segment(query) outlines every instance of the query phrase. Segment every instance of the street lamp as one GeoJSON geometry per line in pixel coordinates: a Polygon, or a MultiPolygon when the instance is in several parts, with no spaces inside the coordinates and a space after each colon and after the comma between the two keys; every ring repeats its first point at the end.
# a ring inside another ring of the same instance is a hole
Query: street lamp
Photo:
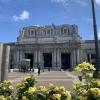
{"type": "Polygon", "coordinates": [[[100,55],[99,50],[99,46],[98,42],[99,44],[98,40],[97,29],[96,21],[95,12],[94,0],[91,0],[92,8],[92,13],[93,19],[93,23],[94,35],[95,45],[96,59],[96,71],[94,73],[94,78],[100,78],[100,55]]]}

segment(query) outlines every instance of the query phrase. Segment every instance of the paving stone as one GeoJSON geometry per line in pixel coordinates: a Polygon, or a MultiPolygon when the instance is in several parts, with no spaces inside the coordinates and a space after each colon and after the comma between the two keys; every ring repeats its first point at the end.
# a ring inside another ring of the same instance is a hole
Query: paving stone
{"type": "Polygon", "coordinates": [[[35,73],[36,74],[32,73],[21,73],[17,72],[9,73],[9,77],[8,75],[9,80],[10,80],[15,84],[19,82],[25,77],[32,75],[34,75],[36,78],[36,84],[34,85],[38,86],[43,85],[47,87],[48,87],[49,83],[53,83],[54,85],[61,86],[65,86],[66,89],[72,91],[72,84],[78,81],[77,76],[78,75],[74,72],[64,71],[59,72],[61,71],[56,72],[58,71],[53,71],[49,72],[42,72],[39,76],[35,73]]]}

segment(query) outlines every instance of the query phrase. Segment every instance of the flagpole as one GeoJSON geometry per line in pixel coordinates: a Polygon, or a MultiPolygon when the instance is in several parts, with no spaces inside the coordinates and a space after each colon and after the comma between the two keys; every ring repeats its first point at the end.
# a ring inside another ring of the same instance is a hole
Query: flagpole
{"type": "Polygon", "coordinates": [[[92,10],[93,23],[94,35],[95,47],[96,59],[95,57],[96,62],[96,66],[94,67],[96,67],[96,71],[94,73],[94,78],[100,78],[100,59],[99,46],[98,36],[97,31],[97,26],[96,22],[95,11],[94,0],[91,0],[92,10]]]}

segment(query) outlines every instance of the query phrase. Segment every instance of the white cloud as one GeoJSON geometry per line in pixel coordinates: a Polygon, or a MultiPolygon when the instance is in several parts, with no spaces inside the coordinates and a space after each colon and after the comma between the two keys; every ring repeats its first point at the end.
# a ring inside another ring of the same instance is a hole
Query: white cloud
{"type": "Polygon", "coordinates": [[[14,15],[13,18],[14,21],[19,21],[19,20],[23,21],[24,20],[29,19],[29,14],[30,16],[29,12],[24,10],[20,15],[14,15]]]}
{"type": "Polygon", "coordinates": [[[87,6],[87,3],[85,1],[79,0],[75,0],[76,3],[82,6],[87,6]]]}
{"type": "Polygon", "coordinates": [[[87,3],[85,1],[79,0],[49,0],[54,3],[59,3],[64,5],[62,6],[66,6],[65,7],[69,5],[70,4],[75,3],[82,6],[87,6],[87,3]]]}
{"type": "Polygon", "coordinates": [[[49,0],[54,3],[59,3],[63,5],[63,6],[67,6],[68,4],[68,0],[49,0]]]}
{"type": "Polygon", "coordinates": [[[96,4],[100,5],[100,0],[95,0],[96,4]]]}

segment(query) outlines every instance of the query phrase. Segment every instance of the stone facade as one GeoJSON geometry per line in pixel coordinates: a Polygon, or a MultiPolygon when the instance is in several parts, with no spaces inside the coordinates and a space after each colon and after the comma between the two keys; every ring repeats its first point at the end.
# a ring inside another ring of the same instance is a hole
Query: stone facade
{"type": "Polygon", "coordinates": [[[53,25],[39,26],[35,26],[25,27],[20,30],[20,34],[18,38],[16,43],[9,43],[10,47],[11,45],[10,63],[10,67],[13,68],[18,68],[20,63],[22,59],[31,59],[30,66],[32,68],[41,67],[42,69],[50,67],[50,68],[55,69],[62,69],[60,68],[67,69],[72,68],[76,66],[76,65],[84,60],[89,60],[91,63],[91,55],[92,57],[95,53],[94,48],[94,41],[83,41],[79,35],[77,25],[70,25],[65,24],[61,25],[53,25]]]}

